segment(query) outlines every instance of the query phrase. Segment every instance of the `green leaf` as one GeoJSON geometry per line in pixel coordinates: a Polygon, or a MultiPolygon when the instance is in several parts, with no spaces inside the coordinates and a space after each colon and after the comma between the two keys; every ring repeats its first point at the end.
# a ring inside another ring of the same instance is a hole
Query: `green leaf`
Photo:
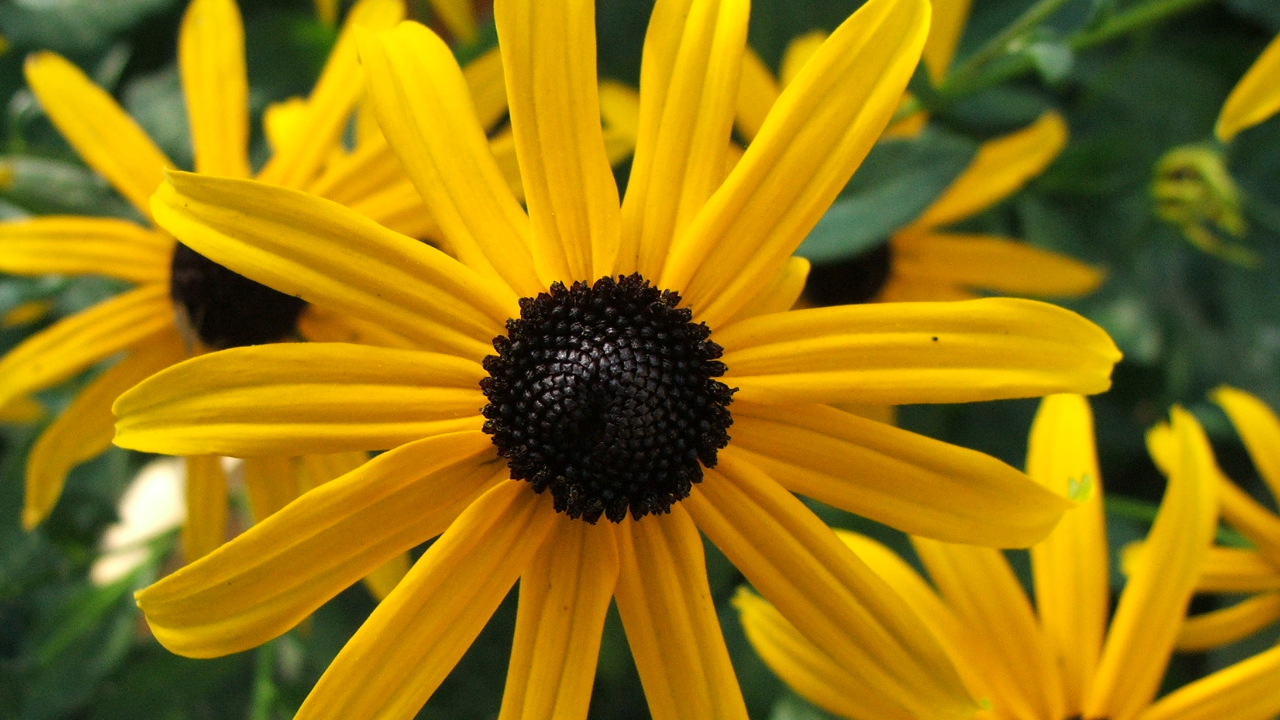
{"type": "Polygon", "coordinates": [[[176,0],[113,0],[109,3],[98,0],[59,0],[55,2],[28,0],[0,3],[0,27],[4,27],[6,38],[14,45],[27,48],[48,48],[64,54],[82,54],[102,49],[117,35],[149,16],[176,6],[176,0]]]}
{"type": "Polygon", "coordinates": [[[1059,41],[1037,41],[1029,45],[1025,51],[1031,58],[1040,76],[1048,83],[1056,83],[1062,81],[1069,75],[1074,64],[1074,53],[1066,43],[1059,41]]]}
{"type": "Polygon", "coordinates": [[[56,159],[19,155],[11,155],[0,159],[0,194],[8,201],[36,214],[68,214],[111,215],[125,217],[136,217],[136,213],[123,199],[119,197],[102,177],[79,165],[56,159]]]}
{"type": "Polygon", "coordinates": [[[965,168],[976,151],[976,143],[953,135],[932,131],[910,140],[886,140],[876,145],[840,196],[810,233],[796,253],[817,264],[834,262],[854,257],[881,242],[892,233],[914,220],[965,168]]]}

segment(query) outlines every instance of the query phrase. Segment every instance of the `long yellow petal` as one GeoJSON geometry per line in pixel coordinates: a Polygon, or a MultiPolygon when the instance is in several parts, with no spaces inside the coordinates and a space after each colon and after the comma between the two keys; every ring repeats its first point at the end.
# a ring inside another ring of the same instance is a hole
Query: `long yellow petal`
{"type": "Polygon", "coordinates": [[[725,383],[738,389],[737,400],[765,403],[842,403],[895,404],[972,401],[1044,395],[1057,392],[1097,393],[1108,389],[1111,369],[1121,355],[1105,332],[1076,313],[1048,304],[1025,300],[1000,298],[948,303],[890,303],[805,309],[747,319],[714,333],[711,338],[724,347],[725,383]]]}
{"type": "Polygon", "coordinates": [[[943,80],[948,72],[967,23],[972,0],[933,0],[933,16],[928,38],[921,56],[933,82],[937,84],[943,80]]]}
{"type": "Polygon", "coordinates": [[[182,546],[185,559],[188,563],[196,561],[212,552],[222,545],[226,537],[227,491],[228,479],[223,470],[220,457],[208,455],[185,457],[186,473],[185,491],[187,510],[187,517],[182,532],[182,546]]]}
{"type": "Polygon", "coordinates": [[[1031,604],[1003,554],[995,549],[948,544],[913,536],[912,543],[935,585],[951,609],[981,642],[977,652],[987,679],[1006,706],[997,708],[999,712],[1016,717],[1064,718],[1063,688],[1055,654],[1040,627],[1031,604]]]}
{"type": "Polygon", "coordinates": [[[529,219],[513,196],[489,148],[489,142],[476,117],[466,82],[449,47],[425,26],[407,21],[391,32],[360,34],[360,56],[367,69],[370,95],[379,124],[433,217],[460,261],[482,274],[502,279],[521,296],[532,296],[545,288],[538,280],[529,251],[529,219]]]}
{"type": "Polygon", "coordinates": [[[623,226],[617,271],[622,274],[637,271],[649,278],[659,277],[672,239],[685,229],[723,180],[730,136],[739,89],[749,12],[748,0],[659,0],[652,13],[645,40],[640,83],[640,113],[637,142],[622,212],[623,226]]]}
{"type": "Polygon", "coordinates": [[[1219,471],[1218,476],[1219,484],[1221,517],[1228,524],[1237,530],[1254,544],[1257,552],[1275,567],[1280,568],[1280,518],[1256,500],[1219,471]]]}
{"type": "Polygon", "coordinates": [[[382,188],[377,192],[348,204],[350,208],[389,229],[412,238],[429,241],[447,253],[452,254],[452,249],[439,226],[424,204],[420,194],[406,176],[396,183],[382,188]]]}
{"type": "Polygon", "coordinates": [[[125,358],[83,388],[72,402],[41,434],[27,458],[24,505],[22,519],[24,528],[30,530],[47,516],[59,498],[68,472],[76,465],[98,455],[110,447],[114,429],[114,417],[111,413],[111,405],[120,394],[150,375],[184,358],[182,343],[170,327],[139,340],[125,358]]]}
{"type": "Polygon", "coordinates": [[[243,23],[235,0],[193,0],[184,14],[178,42],[178,61],[189,120],[197,172],[235,177],[248,177],[250,173],[248,157],[249,109],[247,72],[245,64],[243,23]]]}
{"type": "Polygon", "coordinates": [[[136,598],[158,640],[173,652],[192,657],[214,657],[251,648],[288,630],[333,596],[396,555],[444,531],[484,491],[507,476],[505,468],[496,463],[490,439],[478,431],[422,440],[381,455],[349,474],[318,487],[202,559],[183,568],[138,593],[136,598]]]}
{"type": "Polygon", "coordinates": [[[247,457],[242,465],[244,482],[252,517],[255,522],[260,522],[281,509],[299,496],[299,479],[293,458],[285,456],[247,457]]]}
{"type": "Polygon", "coordinates": [[[681,292],[697,318],[715,328],[748,301],[753,291],[781,267],[835,199],[889,121],[916,63],[928,29],[930,5],[923,0],[870,0],[841,25],[780,96],[760,132],[726,180],[684,232],[674,242],[659,285],[681,292]]]}
{"type": "Polygon", "coordinates": [[[408,552],[398,554],[373,570],[363,578],[362,582],[376,601],[380,602],[387,597],[407,574],[411,568],[411,561],[408,552]]]}
{"type": "Polygon", "coordinates": [[[378,607],[324,673],[296,715],[296,720],[407,720],[413,718],[459,660],[547,537],[558,518],[548,494],[536,495],[523,481],[506,481],[476,500],[426,552],[406,577],[378,607]]]}
{"type": "Polygon", "coordinates": [[[789,490],[910,533],[951,541],[999,547],[1025,547],[1045,537],[1071,505],[1060,494],[1042,489],[1017,470],[988,455],[932,439],[829,407],[808,405],[765,406],[746,403],[734,403],[733,447],[789,490]]]}
{"type": "Polygon", "coordinates": [[[1228,142],[1241,131],[1264,121],[1280,110],[1280,36],[1276,37],[1265,49],[1233,89],[1225,102],[1215,125],[1215,135],[1222,142],[1228,142]]]}
{"type": "Polygon", "coordinates": [[[489,131],[508,114],[504,68],[502,62],[501,50],[495,47],[470,61],[462,70],[475,108],[475,112],[482,128],[489,131]]]}
{"type": "Polygon", "coordinates": [[[45,51],[28,55],[24,68],[28,84],[52,122],[87,164],[106,178],[119,193],[129,201],[146,217],[150,218],[149,198],[163,180],[164,169],[173,167],[171,162],[138,125],[115,101],[111,96],[95,84],[78,68],[57,54],[45,51]]]}
{"type": "Polygon", "coordinates": [[[1147,545],[1119,600],[1091,691],[1085,703],[1085,716],[1129,720],[1153,700],[1172,651],[1178,629],[1190,601],[1201,562],[1213,540],[1218,508],[1217,472],[1208,440],[1193,415],[1176,406],[1171,412],[1174,455],[1169,471],[1165,497],[1147,539],[1147,545]]]}
{"type": "Polygon", "coordinates": [[[933,232],[898,233],[891,241],[893,257],[891,271],[899,281],[917,284],[955,285],[972,290],[981,290],[1003,295],[1023,295],[1047,297],[1085,295],[1096,289],[1106,277],[1101,269],[1066,256],[1003,237],[933,232]]]}
{"type": "Polygon", "coordinates": [[[604,622],[618,577],[619,557],[613,529],[605,524],[594,526],[560,516],[521,578],[515,633],[499,720],[537,720],[557,718],[583,718],[587,717],[604,622]]]}
{"type": "Polygon", "coordinates": [[[477,35],[477,22],[472,0],[430,0],[430,4],[435,12],[454,38],[463,43],[471,42],[477,35]]]}
{"type": "Polygon", "coordinates": [[[1026,128],[984,143],[963,173],[910,225],[908,229],[924,229],[942,226],[967,218],[1011,195],[1044,170],[1058,155],[1066,144],[1068,131],[1065,121],[1058,113],[1050,111],[1026,128]]]}
{"type": "Polygon", "coordinates": [[[477,363],[445,355],[356,345],[326,344],[279,344],[237,348],[194,358],[153,376],[119,398],[113,409],[119,418],[115,443],[127,448],[186,455],[217,454],[244,457],[387,449],[424,437],[478,428],[485,400],[478,385],[485,372],[477,363]]]}
{"type": "Polygon", "coordinates": [[[1280,617],[1280,592],[1272,592],[1254,596],[1229,607],[1188,617],[1183,624],[1178,634],[1175,647],[1182,652],[1202,652],[1240,640],[1276,622],[1280,617]]]}
{"type": "Polygon", "coordinates": [[[404,349],[414,349],[416,344],[405,337],[369,322],[338,312],[312,305],[308,305],[299,318],[297,328],[300,335],[309,342],[329,342],[350,343],[404,349]]]}
{"type": "Polygon", "coordinates": [[[395,26],[403,17],[404,3],[399,0],[359,0],[347,15],[344,25],[316,84],[307,101],[305,116],[290,141],[275,149],[275,154],[258,175],[261,181],[293,188],[301,188],[314,179],[345,131],[353,108],[364,92],[364,72],[359,63],[356,50],[355,29],[359,27],[375,30],[388,29],[395,26]]]}
{"type": "Polygon", "coordinates": [[[737,100],[735,125],[738,131],[748,143],[754,140],[773,106],[776,102],[781,90],[771,71],[761,58],[749,46],[745,48],[741,71],[741,80],[737,100]]]}
{"type": "Polygon", "coordinates": [[[173,173],[154,198],[156,220],[184,243],[211,260],[270,287],[378,324],[419,342],[423,347],[480,359],[490,352],[492,338],[501,333],[506,320],[518,314],[517,297],[507,288],[484,278],[432,247],[385,229],[350,209],[312,195],[252,181],[173,173]]]}
{"type": "Polygon", "coordinates": [[[779,80],[783,88],[789,85],[798,76],[800,71],[813,57],[821,47],[830,34],[821,30],[815,30],[793,38],[788,44],[784,51],[779,68],[779,80]]]}
{"type": "Polygon", "coordinates": [[[645,693],[650,714],[656,720],[681,720],[695,717],[710,720],[746,720],[747,713],[711,596],[701,536],[682,503],[673,506],[668,516],[648,516],[638,521],[626,520],[617,528],[620,569],[616,591],[617,605],[645,693]]]}
{"type": "Polygon", "coordinates": [[[728,322],[729,324],[759,315],[783,312],[791,309],[799,300],[803,292],[811,264],[807,259],[794,255],[768,283],[764,284],[750,300],[740,308],[728,322]]]}
{"type": "Polygon", "coordinates": [[[704,480],[683,503],[705,534],[717,545],[762,595],[768,599],[802,634],[843,666],[857,669],[868,687],[880,691],[882,702],[925,717],[953,718],[970,717],[977,708],[938,640],[885,582],[875,575],[801,502],[730,448],[721,451],[716,470],[707,470],[704,480]]]}
{"type": "Polygon", "coordinates": [[[558,0],[549,4],[528,0],[498,0],[493,9],[506,76],[507,95],[532,228],[532,251],[539,276],[545,285],[555,281],[592,281],[613,272],[618,249],[620,216],[617,187],[605,151],[601,127],[596,70],[597,63],[594,0],[558,0]]]}
{"type": "Polygon", "coordinates": [[[105,218],[68,216],[48,216],[0,223],[0,271],[19,275],[64,274],[71,275],[98,274],[140,284],[167,282],[174,242],[167,234],[148,229],[129,221],[105,218]]]}
{"type": "Polygon", "coordinates": [[[129,347],[172,326],[173,320],[167,285],[149,284],[101,302],[84,311],[68,317],[29,337],[11,350],[0,361],[0,404],[54,385],[129,347]]]}
{"type": "Polygon", "coordinates": [[[1246,392],[1227,386],[1220,386],[1211,393],[1211,399],[1225,411],[1243,442],[1257,471],[1272,492],[1273,497],[1280,498],[1280,418],[1262,400],[1246,392]]]}
{"type": "Polygon", "coordinates": [[[1061,670],[1067,716],[1080,714],[1100,656],[1109,608],[1109,558],[1107,548],[1101,479],[1097,463],[1092,412],[1086,399],[1076,395],[1052,395],[1042,400],[1030,433],[1026,471],[1036,481],[1058,495],[1083,498],[1078,507],[1066,513],[1047,539],[1031,547],[1034,590],[1041,626],[1061,670]]]}
{"type": "Polygon", "coordinates": [[[1280,570],[1253,549],[1216,547],[1211,547],[1202,564],[1196,587],[1197,592],[1236,593],[1248,593],[1280,590],[1280,570]]]}
{"type": "Polygon", "coordinates": [[[1280,683],[1275,682],[1280,670],[1280,646],[1218,671],[1174,691],[1137,715],[1137,720],[1220,720],[1227,717],[1233,720],[1268,720],[1280,713],[1280,683]]]}

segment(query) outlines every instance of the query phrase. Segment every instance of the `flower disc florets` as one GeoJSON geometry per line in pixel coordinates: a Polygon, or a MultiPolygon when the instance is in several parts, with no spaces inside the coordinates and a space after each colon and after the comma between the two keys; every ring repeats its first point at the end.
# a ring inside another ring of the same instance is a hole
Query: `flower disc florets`
{"type": "Polygon", "coordinates": [[[480,385],[490,403],[484,408],[485,429],[509,465],[511,477],[530,481],[536,492],[552,491],[556,510],[594,524],[601,515],[620,523],[629,511],[634,518],[669,512],[671,505],[688,496],[692,483],[701,482],[702,466],[715,467],[718,450],[727,444],[733,390],[714,379],[725,373],[721,348],[710,340],[707,325],[691,322],[691,310],[678,307],[679,294],[654,288],[638,274],[617,278],[605,277],[590,285],[576,281],[570,289],[556,282],[547,293],[520,300],[521,317],[507,321],[507,335],[493,339],[498,355],[483,360],[489,375],[480,385]]]}
{"type": "Polygon", "coordinates": [[[295,332],[299,316],[307,304],[302,299],[285,294],[246,278],[206,258],[178,242],[171,261],[170,297],[185,316],[186,323],[208,349],[223,349],[276,342],[286,339],[295,332]]]}

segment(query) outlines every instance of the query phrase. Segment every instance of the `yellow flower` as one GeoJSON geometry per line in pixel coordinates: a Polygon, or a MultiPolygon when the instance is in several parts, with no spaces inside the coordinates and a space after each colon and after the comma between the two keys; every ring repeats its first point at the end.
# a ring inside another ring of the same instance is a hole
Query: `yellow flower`
{"type": "Polygon", "coordinates": [[[625,202],[620,203],[600,129],[593,2],[499,0],[495,15],[528,213],[515,200],[494,160],[453,55],[441,40],[418,23],[361,37],[361,56],[378,122],[456,255],[456,259],[321,198],[256,182],[173,173],[152,200],[157,220],[203,254],[287,293],[381,324],[418,343],[414,350],[317,343],[239,348],[197,358],[148,379],[118,400],[117,444],[170,452],[239,455],[389,449],[359,469],[308,493],[224,547],[138,594],[156,637],[174,652],[203,658],[239,651],[278,636],[384,559],[440,535],[340,653],[304,704],[299,717],[410,718],[439,686],[518,578],[520,602],[502,715],[582,717],[586,711],[606,609],[615,598],[655,719],[746,717],[708,587],[699,528],[809,636],[850,666],[874,667],[885,687],[904,689],[910,677],[912,701],[945,717],[964,717],[977,708],[935,640],[791,491],[926,534],[993,545],[1026,545],[1047,534],[1070,502],[989,457],[824,407],[829,402],[951,402],[1105,389],[1119,353],[1100,328],[1063,309],[1019,299],[788,310],[802,288],[808,263],[790,257],[887,125],[923,46],[930,11],[926,0],[871,0],[844,23],[802,69],[731,174],[724,169],[748,21],[746,0],[661,0],[653,10],[643,59],[638,140],[625,202]]]}
{"type": "MultiPolygon", "coordinates": [[[[841,531],[841,538],[910,604],[940,640],[974,695],[986,699],[985,717],[1054,720],[1068,718],[1127,720],[1268,719],[1280,711],[1280,692],[1275,679],[1280,671],[1280,647],[1196,681],[1153,703],[1215,529],[1218,506],[1218,480],[1211,449],[1194,417],[1178,407],[1172,411],[1172,424],[1155,427],[1147,437],[1150,450],[1169,480],[1165,496],[1144,548],[1130,563],[1132,570],[1107,630],[1109,592],[1105,525],[1090,410],[1083,397],[1062,395],[1045,398],[1032,428],[1027,472],[1050,489],[1085,498],[1045,540],[1030,547],[1036,605],[1033,606],[1001,552],[913,537],[913,545],[933,582],[933,587],[893,551],[869,538],[841,531]]],[[[863,668],[839,663],[808,640],[769,603],[744,589],[736,599],[747,636],[768,664],[803,696],[837,714],[849,718],[920,717],[875,683],[868,682],[863,668]]]]}
{"type": "Polygon", "coordinates": [[[1280,36],[1276,36],[1233,89],[1225,102],[1215,125],[1215,135],[1220,142],[1227,143],[1243,130],[1265,121],[1280,110],[1280,36]]]}
{"type": "MultiPolygon", "coordinates": [[[[304,304],[217,267],[180,245],[166,232],[122,219],[53,216],[0,224],[0,270],[16,274],[105,274],[134,284],[138,287],[54,324],[13,349],[0,362],[0,406],[28,407],[26,397],[121,353],[125,357],[91,382],[39,438],[28,459],[23,523],[28,529],[39,523],[56,504],[69,468],[109,448],[114,419],[109,408],[118,395],[145,377],[207,347],[285,339],[299,326],[304,335],[351,337],[355,323],[318,311],[298,316],[304,304]]],[[[240,16],[232,0],[196,0],[183,17],[178,56],[199,173],[248,177],[248,93],[240,16]]],[[[32,55],[25,66],[29,84],[55,125],[89,165],[101,174],[149,220],[149,198],[172,164],[114,100],[67,60],[48,52],[32,55]]],[[[356,24],[388,28],[400,19],[400,4],[392,0],[367,0],[357,6],[292,134],[258,176],[265,181],[303,187],[322,169],[327,149],[336,145],[363,86],[352,30],[356,24]]],[[[337,477],[364,461],[361,453],[303,460],[284,477],[277,471],[294,460],[265,458],[246,463],[246,480],[254,513],[260,518],[289,502],[302,487],[337,477]]],[[[215,456],[188,457],[188,521],[183,532],[187,558],[197,558],[221,544],[224,532],[226,480],[215,456]]],[[[361,333],[381,336],[359,322],[361,333]]]]}
{"type": "MultiPolygon", "coordinates": [[[[477,35],[477,21],[472,0],[429,0],[432,10],[454,38],[464,43],[473,41],[477,35]]],[[[333,25],[336,21],[340,0],[314,0],[317,16],[328,25],[333,25]]]]}

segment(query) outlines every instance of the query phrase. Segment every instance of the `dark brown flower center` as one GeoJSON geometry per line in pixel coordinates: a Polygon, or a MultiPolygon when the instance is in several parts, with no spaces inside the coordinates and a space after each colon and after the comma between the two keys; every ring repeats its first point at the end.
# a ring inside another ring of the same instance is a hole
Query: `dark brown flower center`
{"type": "Polygon", "coordinates": [[[691,310],[678,307],[679,294],[654,288],[638,274],[615,279],[609,276],[593,283],[554,284],[547,293],[520,300],[521,316],[507,322],[507,334],[493,339],[498,355],[485,358],[487,377],[480,385],[487,398],[484,431],[491,435],[501,457],[507,458],[512,478],[530,481],[536,492],[551,491],[557,510],[594,524],[602,516],[620,523],[629,511],[634,518],[669,512],[671,505],[687,497],[693,484],[702,481],[702,466],[715,467],[718,450],[727,444],[733,390],[715,379],[725,373],[721,348],[710,340],[707,325],[691,322],[691,310]]]}
{"type": "Polygon", "coordinates": [[[282,341],[295,333],[298,319],[306,304],[302,299],[284,294],[240,275],[206,258],[180,243],[175,246],[171,267],[170,294],[175,305],[185,317],[185,323],[207,348],[222,349],[282,341]]]}

